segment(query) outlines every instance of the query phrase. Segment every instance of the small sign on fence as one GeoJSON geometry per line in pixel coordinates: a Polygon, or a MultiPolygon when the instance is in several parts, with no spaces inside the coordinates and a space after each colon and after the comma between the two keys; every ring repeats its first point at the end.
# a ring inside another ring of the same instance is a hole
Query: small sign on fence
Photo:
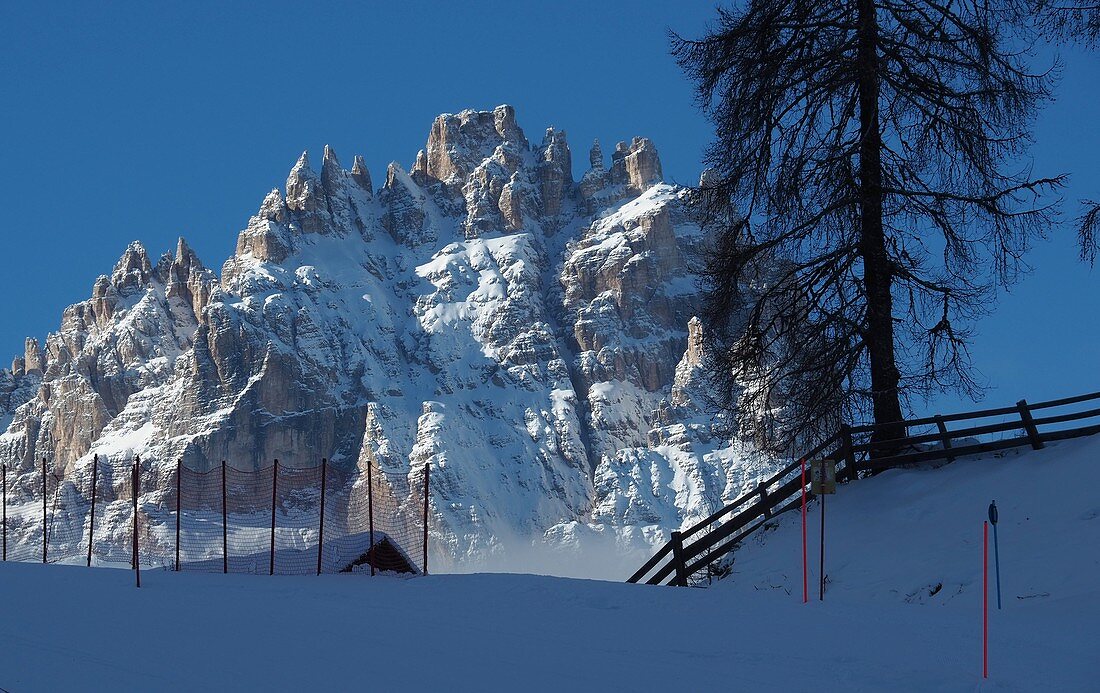
{"type": "Polygon", "coordinates": [[[817,459],[809,461],[811,476],[811,492],[815,495],[836,494],[836,461],[831,459],[817,459]]]}

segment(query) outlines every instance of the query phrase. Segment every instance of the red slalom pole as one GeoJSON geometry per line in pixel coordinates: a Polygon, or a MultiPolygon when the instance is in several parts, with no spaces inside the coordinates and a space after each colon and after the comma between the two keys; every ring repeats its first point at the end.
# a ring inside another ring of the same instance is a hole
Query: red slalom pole
{"type": "Polygon", "coordinates": [[[801,461],[801,506],[802,528],[802,552],[803,574],[803,603],[808,603],[808,571],[807,548],[807,505],[806,482],[806,462],[804,458],[801,461]]]}
{"type": "Polygon", "coordinates": [[[983,611],[983,678],[988,678],[988,520],[983,523],[983,603],[982,607],[983,611]]]}

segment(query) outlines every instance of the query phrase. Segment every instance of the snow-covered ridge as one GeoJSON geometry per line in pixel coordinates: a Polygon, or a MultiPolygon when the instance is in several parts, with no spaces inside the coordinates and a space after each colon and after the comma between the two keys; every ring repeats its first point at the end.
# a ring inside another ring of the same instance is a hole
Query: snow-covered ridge
{"type": "MultiPolygon", "coordinates": [[[[669,530],[710,513],[766,472],[771,462],[719,436],[694,394],[700,385],[698,349],[689,350],[689,323],[698,310],[690,270],[703,236],[682,189],[662,183],[657,147],[643,137],[618,145],[607,168],[598,142],[591,148],[589,170],[575,183],[566,132],[548,128],[540,145],[528,143],[510,106],[439,116],[409,172],[392,163],[377,190],[359,156],[347,171],[327,146],[319,173],[304,152],[290,171],[285,188],[268,193],[217,277],[183,243],[154,264],[140,243],[131,244],[112,274],[98,279],[91,298],[67,309],[60,329],[41,348],[35,340],[0,378],[0,460],[25,475],[42,456],[70,469],[96,454],[118,457],[139,454],[157,470],[179,459],[200,470],[225,459],[240,468],[263,468],[274,457],[291,466],[314,466],[319,458],[362,470],[373,464],[399,499],[408,494],[425,463],[431,466],[435,565],[478,566],[490,558],[504,563],[522,547],[555,547],[561,571],[587,575],[597,569],[575,560],[593,536],[628,555],[621,565],[631,565],[669,530]]],[[[692,339],[704,339],[696,320],[692,339]]]]}

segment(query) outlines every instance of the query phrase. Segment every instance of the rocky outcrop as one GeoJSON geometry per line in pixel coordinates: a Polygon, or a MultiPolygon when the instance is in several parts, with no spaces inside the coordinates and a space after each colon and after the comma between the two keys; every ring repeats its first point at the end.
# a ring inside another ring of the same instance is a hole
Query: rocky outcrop
{"type": "Polygon", "coordinates": [[[624,141],[618,143],[612,157],[612,166],[610,172],[610,184],[624,186],[628,195],[636,195],[663,179],[663,175],[657,151],[650,140],[646,138],[635,137],[628,148],[624,141]]]}
{"type": "Polygon", "coordinates": [[[177,359],[187,353],[217,278],[205,268],[181,238],[175,254],[166,254],[154,267],[141,243],[130,244],[110,276],[100,276],[95,283],[91,298],[64,310],[60,329],[48,336],[44,353],[35,340],[28,340],[25,360],[34,367],[25,369],[21,379],[36,378],[37,395],[14,410],[5,434],[0,437],[0,457],[27,468],[37,457],[48,456],[66,468],[90,452],[109,427],[122,416],[137,393],[149,393],[171,381],[177,359]]]}
{"type": "Polygon", "coordinates": [[[236,467],[316,465],[322,456],[354,473],[370,464],[394,507],[417,502],[425,464],[431,468],[431,507],[436,561],[480,560],[532,541],[573,542],[581,532],[646,545],[729,496],[764,464],[708,425],[695,386],[705,353],[690,270],[703,237],[683,190],[662,183],[656,148],[645,138],[617,146],[608,170],[597,142],[590,154],[590,170],[575,183],[566,132],[550,127],[539,145],[530,146],[509,106],[439,116],[409,173],[391,163],[377,192],[360,156],[347,171],[327,146],[317,173],[303,152],[280,190],[270,191],[238,236],[236,250],[216,277],[183,241],[155,262],[138,242],[128,247],[112,273],[96,280],[89,299],[66,309],[59,329],[40,344],[32,338],[0,379],[0,460],[25,473],[43,455],[66,467],[82,465],[94,454],[115,458],[140,454],[156,474],[180,460],[200,470],[227,460],[236,467]]]}

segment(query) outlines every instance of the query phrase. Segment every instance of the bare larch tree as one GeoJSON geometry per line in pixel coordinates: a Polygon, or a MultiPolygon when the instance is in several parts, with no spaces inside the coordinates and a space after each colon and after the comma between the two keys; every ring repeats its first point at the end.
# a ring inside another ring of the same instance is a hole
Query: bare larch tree
{"type": "MultiPolygon", "coordinates": [[[[1043,30],[1056,39],[1080,44],[1093,49],[1100,48],[1100,3],[1096,0],[1035,0],[1036,15],[1043,30]]],[[[1081,201],[1083,211],[1078,218],[1078,236],[1081,260],[1094,266],[1100,244],[1100,201],[1085,199],[1081,201]]]]}
{"type": "Polygon", "coordinates": [[[799,439],[833,432],[838,422],[874,418],[879,443],[904,437],[903,408],[912,396],[952,389],[973,396],[981,390],[967,352],[973,321],[990,309],[998,287],[1013,282],[1027,267],[1023,257],[1034,239],[1047,233],[1057,201],[1045,197],[1062,185],[1062,177],[1034,178],[1025,159],[1035,111],[1050,96],[1051,76],[1028,70],[1028,5],[1014,2],[895,0],[750,0],[738,9],[718,9],[717,22],[698,41],[672,34],[674,57],[696,85],[700,105],[717,129],[705,157],[708,168],[698,191],[713,220],[725,219],[709,252],[704,313],[720,402],[757,414],[741,416],[742,433],[776,451],[799,439]]]}

